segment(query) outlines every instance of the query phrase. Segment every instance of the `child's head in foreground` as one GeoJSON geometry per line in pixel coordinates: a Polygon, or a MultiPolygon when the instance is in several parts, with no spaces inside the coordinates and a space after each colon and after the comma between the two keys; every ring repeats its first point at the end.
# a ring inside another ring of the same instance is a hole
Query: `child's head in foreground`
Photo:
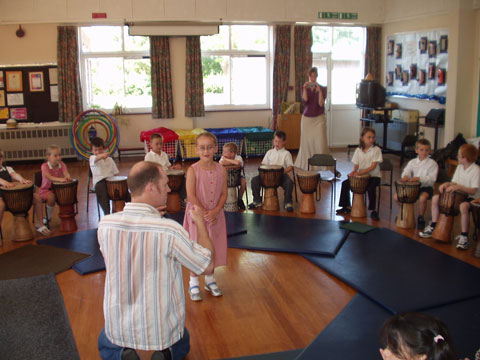
{"type": "Polygon", "coordinates": [[[217,143],[217,139],[215,135],[209,132],[203,132],[196,137],[196,150],[201,160],[206,160],[211,158],[212,160],[218,149],[217,143]]]}

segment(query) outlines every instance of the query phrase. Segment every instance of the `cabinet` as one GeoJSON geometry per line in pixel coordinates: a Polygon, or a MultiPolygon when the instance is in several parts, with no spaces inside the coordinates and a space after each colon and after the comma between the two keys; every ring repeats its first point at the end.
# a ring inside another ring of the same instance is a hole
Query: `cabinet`
{"type": "Polygon", "coordinates": [[[277,129],[285,132],[287,137],[285,147],[288,150],[295,150],[299,149],[300,143],[301,124],[301,120],[302,114],[279,114],[277,117],[277,129]]]}
{"type": "Polygon", "coordinates": [[[364,126],[370,126],[375,128],[374,124],[378,125],[383,124],[382,132],[381,134],[377,134],[378,140],[381,140],[379,144],[382,148],[382,152],[388,152],[392,150],[388,148],[388,143],[387,136],[389,123],[391,123],[391,113],[394,108],[367,108],[361,107],[362,113],[360,120],[361,120],[364,126]]]}

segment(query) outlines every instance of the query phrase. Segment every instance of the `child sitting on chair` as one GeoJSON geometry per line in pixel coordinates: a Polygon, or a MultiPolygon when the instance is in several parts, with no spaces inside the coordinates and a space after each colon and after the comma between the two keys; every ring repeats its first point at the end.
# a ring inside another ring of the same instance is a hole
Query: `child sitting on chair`
{"type": "MultiPolygon", "coordinates": [[[[238,150],[237,145],[233,142],[229,142],[224,145],[222,151],[222,156],[219,163],[225,166],[232,165],[237,166],[241,166],[243,169],[243,158],[237,154],[238,150]]],[[[246,189],[246,182],[245,178],[242,173],[240,186],[238,204],[239,209],[244,210],[246,209],[245,205],[242,198],[244,193],[246,189]]]]}
{"type": "MultiPolygon", "coordinates": [[[[427,205],[427,201],[433,197],[433,187],[438,175],[438,165],[435,160],[429,158],[431,147],[430,142],[426,139],[419,139],[415,145],[415,151],[418,156],[417,158],[410,160],[404,169],[401,176],[401,181],[406,182],[420,182],[420,188],[418,196],[419,202],[419,213],[417,221],[417,227],[422,230],[425,226],[425,222],[424,217],[427,205]]],[[[395,201],[399,201],[396,193],[395,195],[395,201]]]]}
{"type": "Polygon", "coordinates": [[[61,159],[61,153],[60,148],[56,145],[51,145],[46,148],[46,153],[47,161],[41,165],[42,179],[42,183],[39,191],[39,195],[41,199],[47,202],[47,213],[46,215],[47,219],[51,219],[56,201],[56,197],[51,188],[51,182],[70,182],[72,179],[65,164],[61,159]]]}
{"type": "MultiPolygon", "coordinates": [[[[150,138],[150,143],[151,149],[145,156],[144,160],[147,161],[157,163],[161,165],[165,171],[170,170],[168,169],[182,170],[182,166],[179,164],[171,164],[168,157],[166,153],[162,151],[164,143],[164,139],[162,135],[157,133],[153,133],[150,138]]],[[[180,189],[179,194],[181,202],[183,208],[185,207],[186,191],[186,185],[184,180],[180,189]]]]}
{"type": "Polygon", "coordinates": [[[96,137],[91,140],[91,148],[93,155],[90,156],[89,161],[92,177],[92,182],[97,198],[97,200],[105,215],[111,214],[110,205],[110,200],[108,196],[107,188],[105,179],[113,176],[119,173],[119,171],[114,161],[105,150],[104,139],[96,137]]]}
{"type": "MultiPolygon", "coordinates": [[[[455,237],[457,243],[456,247],[459,249],[468,250],[468,236],[470,200],[480,198],[480,167],[475,164],[477,157],[477,148],[471,144],[465,144],[459,147],[457,158],[458,158],[458,165],[451,181],[441,184],[439,188],[440,193],[446,192],[461,191],[471,196],[468,199],[460,204],[461,224],[461,234],[455,237]]],[[[439,194],[432,197],[432,221],[419,235],[425,238],[431,237],[439,217],[439,194]]]]}
{"type": "MultiPolygon", "coordinates": [[[[293,162],[291,154],[288,150],[285,149],[286,137],[285,131],[277,130],[274,135],[273,144],[274,148],[269,150],[265,155],[262,161],[262,165],[276,165],[284,167],[284,173],[281,186],[284,191],[284,197],[285,209],[289,212],[293,211],[292,199],[293,183],[292,179],[287,174],[293,170],[293,162]]],[[[262,206],[262,199],[260,195],[261,183],[260,176],[258,175],[252,178],[251,185],[253,197],[253,202],[248,205],[249,209],[257,208],[262,206]]]]}
{"type": "MultiPolygon", "coordinates": [[[[23,184],[31,184],[32,182],[23,178],[20,174],[16,173],[11,167],[3,165],[4,155],[0,149],[0,187],[10,188],[15,186],[14,180],[23,184]]],[[[43,214],[42,205],[42,201],[38,194],[34,192],[33,197],[33,204],[36,220],[36,230],[43,235],[48,235],[50,232],[48,228],[42,223],[43,214]]],[[[0,223],[1,223],[6,206],[4,201],[2,197],[2,192],[0,188],[0,223]]]]}

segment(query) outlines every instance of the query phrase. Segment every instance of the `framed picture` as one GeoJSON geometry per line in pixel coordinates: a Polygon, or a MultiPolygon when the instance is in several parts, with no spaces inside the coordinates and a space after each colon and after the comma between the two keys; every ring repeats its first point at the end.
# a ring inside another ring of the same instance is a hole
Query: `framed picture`
{"type": "Polygon", "coordinates": [[[408,71],[403,71],[402,74],[402,85],[404,86],[408,85],[409,79],[409,75],[408,71]]]}
{"type": "Polygon", "coordinates": [[[440,37],[439,46],[440,49],[439,50],[440,53],[447,53],[448,51],[448,36],[446,35],[444,35],[440,37]]]}
{"type": "Polygon", "coordinates": [[[428,79],[435,79],[435,73],[436,67],[434,63],[430,63],[428,69],[428,79]]]}
{"type": "Polygon", "coordinates": [[[401,59],[402,57],[402,44],[396,44],[395,47],[395,58],[397,59],[401,59]]]}
{"type": "Polygon", "coordinates": [[[40,92],[44,91],[44,85],[43,72],[29,72],[29,81],[30,91],[33,92],[40,92]]]}
{"type": "Polygon", "coordinates": [[[416,80],[417,78],[417,65],[415,64],[411,64],[410,67],[410,79],[412,80],[416,80]]]}
{"type": "Polygon", "coordinates": [[[5,107],[5,90],[0,90],[0,107],[5,107]]]}
{"type": "Polygon", "coordinates": [[[421,37],[419,41],[419,49],[421,54],[423,54],[427,52],[427,45],[428,41],[427,37],[421,37]]]}
{"type": "Polygon", "coordinates": [[[445,85],[446,83],[446,69],[444,68],[439,68],[437,72],[437,77],[438,85],[445,85]]]}
{"type": "Polygon", "coordinates": [[[424,70],[420,70],[419,73],[418,82],[420,86],[425,86],[426,80],[426,71],[424,70]]]}
{"type": "Polygon", "coordinates": [[[400,65],[396,65],[395,70],[395,80],[401,80],[402,76],[402,66],[400,65]]]}
{"type": "Polygon", "coordinates": [[[4,88],[4,72],[2,71],[0,71],[0,88],[4,88]]]}
{"type": "Polygon", "coordinates": [[[22,72],[20,71],[6,71],[6,88],[7,92],[19,92],[23,91],[22,78],[22,72]]]}
{"type": "Polygon", "coordinates": [[[394,72],[392,71],[390,72],[388,72],[386,80],[387,86],[391,86],[393,85],[394,77],[394,72]]]}
{"type": "Polygon", "coordinates": [[[428,48],[428,54],[430,58],[436,57],[437,53],[437,42],[435,41],[429,41],[428,48]]]}
{"type": "Polygon", "coordinates": [[[394,40],[390,40],[388,41],[387,50],[387,55],[393,55],[394,51],[394,40]]]}

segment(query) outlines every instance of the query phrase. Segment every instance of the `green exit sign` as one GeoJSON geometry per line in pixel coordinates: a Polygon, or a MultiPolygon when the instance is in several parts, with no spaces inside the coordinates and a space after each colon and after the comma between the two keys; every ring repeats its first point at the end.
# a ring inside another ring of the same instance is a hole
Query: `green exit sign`
{"type": "Polygon", "coordinates": [[[321,19],[332,19],[351,20],[358,20],[358,13],[337,12],[318,12],[318,18],[321,19]]]}

